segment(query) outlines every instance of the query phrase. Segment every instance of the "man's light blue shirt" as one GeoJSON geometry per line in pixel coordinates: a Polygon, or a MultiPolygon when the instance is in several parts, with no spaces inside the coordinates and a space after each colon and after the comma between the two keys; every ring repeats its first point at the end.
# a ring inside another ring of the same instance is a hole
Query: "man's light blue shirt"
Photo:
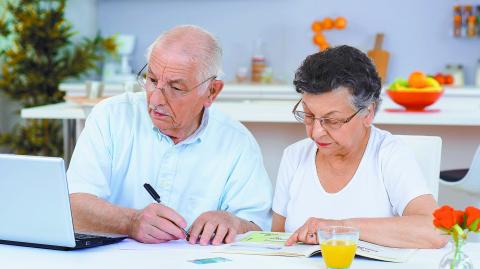
{"type": "Polygon", "coordinates": [[[190,137],[178,144],[174,144],[171,138],[161,133],[153,124],[148,114],[145,93],[126,93],[106,100],[94,107],[86,122],[85,128],[81,134],[74,151],[67,174],[70,193],[90,193],[119,206],[137,209],[141,209],[154,201],[143,187],[144,183],[148,182],[155,188],[161,197],[162,203],[172,208],[185,218],[189,226],[202,213],[214,210],[228,211],[241,218],[252,221],[265,230],[270,230],[272,189],[271,183],[264,167],[260,149],[250,132],[240,123],[229,118],[213,106],[205,110],[200,127],[190,137]]]}

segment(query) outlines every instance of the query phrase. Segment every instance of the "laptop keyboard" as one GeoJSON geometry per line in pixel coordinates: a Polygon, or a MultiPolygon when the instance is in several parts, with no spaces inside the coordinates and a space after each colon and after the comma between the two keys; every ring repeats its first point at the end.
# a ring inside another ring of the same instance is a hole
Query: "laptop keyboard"
{"type": "Polygon", "coordinates": [[[126,236],[112,236],[95,234],[91,234],[75,233],[75,238],[76,244],[75,249],[85,248],[90,247],[102,245],[112,244],[113,243],[118,242],[126,238],[126,236]]]}
{"type": "Polygon", "coordinates": [[[89,234],[75,233],[75,239],[78,240],[95,239],[106,238],[105,236],[93,235],[89,234]]]}

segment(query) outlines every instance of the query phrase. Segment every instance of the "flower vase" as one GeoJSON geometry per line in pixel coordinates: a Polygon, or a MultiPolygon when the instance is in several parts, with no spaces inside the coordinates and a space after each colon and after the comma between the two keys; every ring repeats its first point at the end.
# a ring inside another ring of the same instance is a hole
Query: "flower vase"
{"type": "Polygon", "coordinates": [[[452,250],[447,253],[441,260],[439,266],[440,269],[474,269],[473,265],[469,257],[463,251],[463,247],[465,244],[465,240],[461,236],[457,236],[457,239],[453,238],[452,246],[452,250]]]}

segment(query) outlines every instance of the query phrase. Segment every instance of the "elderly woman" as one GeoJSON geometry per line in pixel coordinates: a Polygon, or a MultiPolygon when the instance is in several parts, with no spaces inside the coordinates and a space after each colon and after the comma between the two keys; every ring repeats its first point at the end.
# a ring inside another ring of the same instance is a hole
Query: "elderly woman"
{"type": "Polygon", "coordinates": [[[412,152],[398,139],[388,132],[371,125],[380,101],[381,82],[373,64],[365,54],[354,48],[347,46],[341,46],[308,56],[296,73],[294,83],[296,90],[303,96],[295,106],[293,112],[296,119],[305,125],[308,138],[289,146],[285,151],[280,165],[273,205],[272,231],[294,232],[287,242],[287,246],[297,242],[313,244],[317,243],[316,232],[319,228],[332,225],[351,226],[360,229],[360,239],[385,246],[409,248],[438,248],[446,245],[446,239],[434,230],[432,223],[432,213],[437,205],[416,162],[412,152]]]}

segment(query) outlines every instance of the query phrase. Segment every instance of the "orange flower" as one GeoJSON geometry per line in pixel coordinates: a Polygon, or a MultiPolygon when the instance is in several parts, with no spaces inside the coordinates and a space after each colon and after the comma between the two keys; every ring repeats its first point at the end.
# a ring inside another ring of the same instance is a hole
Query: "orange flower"
{"type": "Polygon", "coordinates": [[[464,224],[465,212],[460,210],[455,210],[455,214],[456,222],[458,225],[462,226],[463,222],[464,224]]]}
{"type": "Polygon", "coordinates": [[[476,208],[472,206],[470,206],[465,209],[466,219],[466,227],[470,230],[474,232],[480,231],[480,224],[479,226],[480,218],[480,209],[476,208]]]}
{"type": "Polygon", "coordinates": [[[445,205],[438,209],[433,213],[434,218],[433,224],[438,228],[449,230],[456,224],[462,225],[464,217],[464,212],[462,211],[455,210],[451,207],[445,205]]]}

